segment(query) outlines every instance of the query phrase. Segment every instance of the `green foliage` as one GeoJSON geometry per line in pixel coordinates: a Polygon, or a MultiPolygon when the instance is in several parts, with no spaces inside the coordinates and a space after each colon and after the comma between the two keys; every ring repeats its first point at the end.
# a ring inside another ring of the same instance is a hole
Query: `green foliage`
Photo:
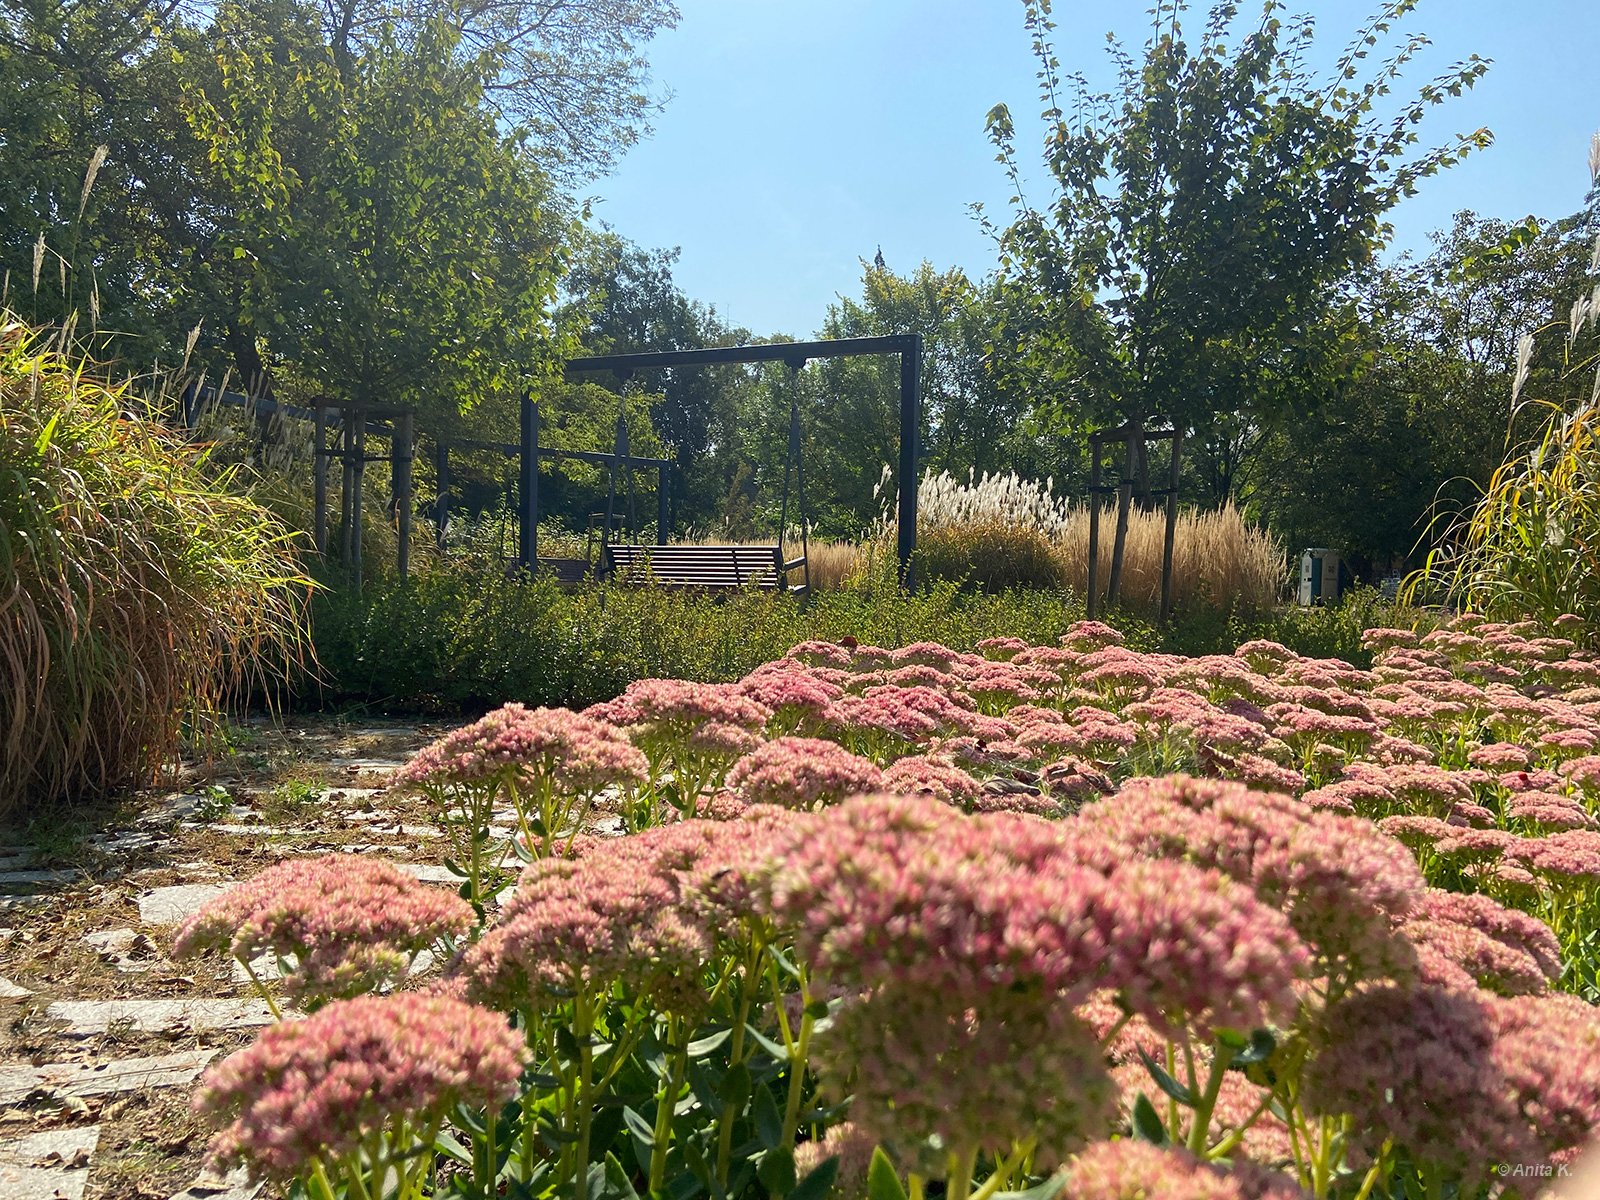
{"type": "Polygon", "coordinates": [[[210,474],[202,456],[122,412],[123,393],[97,384],[7,316],[0,334],[0,590],[12,615],[0,630],[0,745],[0,818],[42,810],[58,802],[143,782],[172,755],[185,728],[199,732],[240,683],[265,684],[300,654],[306,581],[299,572],[294,538],[265,509],[232,491],[230,477],[210,474]]]}
{"type": "Polygon", "coordinates": [[[227,326],[266,340],[317,391],[358,401],[419,406],[425,427],[440,425],[485,395],[510,395],[526,375],[539,376],[566,347],[545,321],[561,266],[564,222],[550,210],[549,188],[515,132],[503,134],[483,99],[494,72],[493,60],[463,56],[458,33],[440,21],[429,22],[409,44],[377,35],[358,60],[330,59],[315,30],[315,12],[286,0],[221,6],[203,48],[217,66],[185,89],[185,108],[214,168],[221,244],[194,279],[226,311],[227,326]]]}
{"type": "Polygon", "coordinates": [[[919,532],[915,571],[919,579],[949,581],[994,592],[1016,587],[1055,588],[1062,584],[1063,566],[1055,545],[1040,531],[1012,524],[995,522],[973,526],[939,527],[919,532]]]}
{"type": "MultiPolygon", "coordinates": [[[[1384,564],[1408,556],[1417,545],[1435,503],[1451,513],[1474,502],[1504,458],[1506,449],[1538,433],[1539,414],[1525,408],[1513,426],[1509,406],[1520,336],[1566,311],[1571,297],[1586,291],[1594,213],[1593,209],[1541,228],[1532,219],[1515,226],[1462,213],[1427,258],[1375,272],[1362,286],[1364,359],[1354,376],[1326,397],[1317,411],[1268,431],[1245,470],[1250,509],[1277,529],[1291,546],[1326,545],[1384,564]]],[[[1565,347],[1552,335],[1535,346],[1526,391],[1547,395],[1565,368],[1565,347]]]]}
{"type": "MultiPolygon", "coordinates": [[[[962,589],[955,581],[942,581],[915,595],[900,591],[882,571],[853,587],[800,598],[754,591],[717,595],[654,588],[560,587],[547,577],[532,581],[455,564],[426,571],[403,584],[386,576],[369,580],[362,593],[323,591],[314,601],[313,636],[322,677],[304,680],[297,691],[303,705],[362,704],[397,710],[453,711],[482,709],[515,700],[531,705],[584,706],[614,697],[634,678],[663,677],[730,682],[806,640],[855,637],[860,643],[897,646],[928,639],[968,651],[984,638],[1015,635],[1036,644],[1051,644],[1084,613],[1080,596],[1057,589],[1014,588],[992,593],[962,589]]],[[[1180,611],[1164,629],[1128,612],[1109,616],[1136,648],[1187,654],[1228,653],[1243,641],[1269,637],[1308,655],[1335,656],[1366,666],[1371,656],[1360,645],[1361,631],[1374,625],[1433,626],[1428,614],[1397,608],[1366,588],[1348,595],[1338,606],[1245,615],[1203,607],[1180,611]]]]}
{"type": "MultiPolygon", "coordinates": [[[[1563,323],[1551,322],[1563,334],[1559,339],[1522,330],[1512,359],[1507,444],[1510,452],[1471,508],[1452,511],[1441,505],[1434,520],[1445,529],[1421,570],[1406,582],[1412,595],[1442,588],[1454,602],[1499,619],[1514,621],[1531,617],[1552,628],[1561,617],[1575,614],[1591,632],[1600,620],[1600,336],[1600,288],[1585,296],[1586,277],[1574,269],[1577,298],[1563,323]],[[1512,441],[1520,419],[1535,424],[1536,432],[1519,444],[1512,441]],[[1535,376],[1535,364],[1542,339],[1546,369],[1535,376]],[[1560,354],[1553,370],[1548,368],[1552,348],[1560,354]]],[[[1526,228],[1512,231],[1482,255],[1467,259],[1464,274],[1496,269],[1536,234],[1526,228]]],[[[1592,234],[1600,202],[1600,135],[1596,135],[1589,158],[1592,187],[1584,234],[1592,234]]],[[[1600,235],[1595,235],[1589,272],[1600,265],[1600,235]]]]}
{"type": "Polygon", "coordinates": [[[1062,424],[1109,423],[1156,413],[1196,431],[1189,454],[1210,463],[1211,504],[1232,496],[1240,451],[1264,426],[1314,402],[1346,365],[1356,318],[1346,288],[1388,235],[1383,216],[1424,178],[1490,141],[1484,129],[1415,155],[1415,124],[1425,110],[1475,84],[1488,65],[1475,56],[1422,89],[1394,115],[1378,112],[1399,71],[1426,39],[1402,38],[1391,59],[1361,81],[1366,59],[1413,3],[1389,2],[1339,60],[1331,83],[1310,74],[1311,19],[1282,20],[1282,4],[1267,0],[1258,26],[1237,30],[1236,5],[1216,4],[1197,43],[1186,42],[1179,22],[1188,4],[1163,0],[1155,10],[1156,32],[1138,60],[1113,42],[1121,80],[1114,94],[1091,95],[1078,77],[1063,79],[1050,44],[1050,3],[1036,0],[1026,6],[1046,102],[1044,158],[1057,192],[1045,209],[1025,205],[1011,113],[1001,104],[989,114],[989,130],[1015,187],[1016,217],[999,237],[1004,323],[994,345],[1005,366],[1052,404],[1062,424]]]}

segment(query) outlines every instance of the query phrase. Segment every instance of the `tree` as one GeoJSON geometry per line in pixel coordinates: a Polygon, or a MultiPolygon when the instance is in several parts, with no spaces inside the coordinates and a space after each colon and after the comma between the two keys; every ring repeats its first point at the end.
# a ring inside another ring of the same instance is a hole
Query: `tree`
{"type": "Polygon", "coordinates": [[[548,320],[562,266],[568,224],[518,131],[502,132],[481,98],[488,65],[461,56],[455,33],[438,23],[408,47],[380,37],[348,74],[337,69],[320,45],[306,11],[288,0],[223,5],[213,40],[218,73],[187,96],[191,121],[209,148],[223,199],[213,218],[224,236],[195,276],[227,310],[226,321],[268,345],[311,390],[354,402],[416,405],[429,428],[449,428],[456,416],[488,397],[510,398],[530,379],[543,378],[566,347],[548,320]]]}
{"type": "MultiPolygon", "coordinates": [[[[1040,429],[1028,408],[1028,396],[989,369],[988,341],[998,317],[996,290],[991,283],[975,284],[957,267],[941,272],[925,261],[904,277],[877,262],[863,263],[861,298],[843,297],[829,309],[820,337],[838,338],[920,333],[924,340],[922,379],[922,460],[924,467],[960,475],[1016,471],[1029,477],[1078,477],[1083,457],[1074,439],[1040,429]]],[[[881,465],[898,463],[899,419],[899,364],[892,356],[827,360],[817,364],[811,425],[814,430],[813,464],[819,492],[835,507],[836,524],[858,527],[876,516],[880,499],[873,494],[881,465]]]]}
{"type": "MultiPolygon", "coordinates": [[[[584,240],[563,285],[571,297],[567,311],[580,325],[584,351],[591,354],[662,352],[750,342],[751,332],[725,323],[713,308],[690,300],[671,277],[678,250],[646,250],[608,231],[584,240]]],[[[653,426],[676,462],[674,504],[680,523],[703,525],[714,520],[725,506],[731,479],[710,456],[718,449],[724,458],[738,438],[737,393],[752,386],[753,373],[738,365],[643,371],[625,383],[608,374],[595,380],[617,393],[646,395],[653,426]]]]}
{"type": "Polygon", "coordinates": [[[1314,34],[1309,17],[1285,24],[1279,0],[1267,0],[1258,25],[1239,34],[1236,4],[1215,5],[1195,46],[1183,37],[1184,0],[1157,0],[1154,33],[1138,61],[1113,42],[1120,80],[1114,94],[1091,94],[1080,77],[1063,78],[1050,44],[1050,0],[1030,0],[1026,7],[1046,104],[1045,162],[1057,194],[1043,210],[1026,203],[1012,117],[1003,104],[989,113],[988,127],[1015,188],[1016,218],[998,237],[1003,320],[995,344],[998,361],[1064,426],[1080,428],[1160,415],[1198,434],[1191,451],[1212,461],[1205,499],[1217,502],[1235,493],[1243,460],[1260,436],[1289,412],[1311,410],[1349,365],[1357,328],[1351,281],[1369,263],[1390,232],[1384,216],[1422,180],[1491,140],[1485,129],[1418,152],[1415,125],[1427,109],[1472,86],[1488,66],[1473,55],[1384,117],[1379,106],[1425,38],[1401,37],[1390,58],[1362,78],[1368,59],[1417,0],[1390,0],[1339,59],[1332,79],[1322,83],[1304,66],[1314,34]]]}
{"type": "MultiPolygon", "coordinates": [[[[1513,421],[1512,392],[1521,335],[1567,323],[1569,298],[1586,287],[1591,245],[1600,216],[1593,204],[1580,214],[1544,225],[1531,217],[1515,225],[1462,212],[1426,258],[1371,272],[1360,286],[1363,355],[1359,368],[1303,420],[1283,424],[1266,437],[1243,489],[1251,509],[1294,544],[1338,546],[1366,572],[1378,575],[1417,556],[1412,551],[1430,544],[1429,518],[1436,510],[1451,516],[1473,503],[1510,448],[1526,442],[1544,417],[1526,408],[1513,421]]],[[[1559,336],[1537,340],[1525,386],[1533,394],[1554,394],[1565,367],[1559,336]]]]}

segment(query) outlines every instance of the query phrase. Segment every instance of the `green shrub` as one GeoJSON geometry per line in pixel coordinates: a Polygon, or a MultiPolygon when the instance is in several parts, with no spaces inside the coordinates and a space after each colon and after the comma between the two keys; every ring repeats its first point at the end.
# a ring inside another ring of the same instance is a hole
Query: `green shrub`
{"type": "MultiPolygon", "coordinates": [[[[969,651],[984,637],[1016,636],[1049,645],[1084,614],[1082,600],[1068,591],[1016,588],[993,594],[961,590],[948,580],[911,595],[883,582],[802,597],[752,591],[723,595],[597,584],[563,589],[547,577],[532,581],[460,564],[428,570],[404,583],[380,575],[359,595],[329,589],[314,601],[313,634],[322,676],[302,681],[300,704],[365,704],[389,709],[455,712],[498,705],[507,701],[579,707],[613,697],[637,677],[668,676],[708,681],[732,681],[804,640],[855,637],[860,643],[897,646],[928,639],[969,651]]],[[[1425,614],[1396,611],[1368,589],[1332,609],[1296,609],[1245,617],[1201,607],[1180,613],[1163,629],[1128,615],[1111,616],[1135,648],[1188,654],[1229,653],[1240,642],[1267,636],[1308,654],[1336,656],[1366,664],[1359,634],[1367,625],[1427,621],[1425,614]]]]}
{"type": "Polygon", "coordinates": [[[919,529],[916,563],[920,578],[929,581],[950,581],[995,593],[1013,587],[1059,588],[1063,581],[1063,568],[1053,543],[1040,530],[996,521],[919,529]]]}
{"type": "Polygon", "coordinates": [[[147,780],[172,755],[182,731],[203,727],[240,682],[258,683],[300,654],[305,587],[289,533],[261,507],[230,489],[230,476],[209,472],[202,456],[150,424],[124,416],[121,390],[102,387],[20,324],[0,316],[0,666],[0,821],[31,814],[54,803],[147,780]]]}

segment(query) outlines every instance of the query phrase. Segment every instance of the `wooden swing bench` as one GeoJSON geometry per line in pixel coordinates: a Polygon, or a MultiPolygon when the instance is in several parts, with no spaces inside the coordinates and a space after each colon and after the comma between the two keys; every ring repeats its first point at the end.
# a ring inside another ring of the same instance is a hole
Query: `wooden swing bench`
{"type": "Polygon", "coordinates": [[[723,590],[751,587],[774,591],[781,586],[791,593],[805,592],[805,585],[787,585],[787,573],[805,569],[805,557],[784,562],[780,549],[771,545],[645,545],[616,542],[605,545],[607,575],[620,582],[680,588],[723,590]]]}

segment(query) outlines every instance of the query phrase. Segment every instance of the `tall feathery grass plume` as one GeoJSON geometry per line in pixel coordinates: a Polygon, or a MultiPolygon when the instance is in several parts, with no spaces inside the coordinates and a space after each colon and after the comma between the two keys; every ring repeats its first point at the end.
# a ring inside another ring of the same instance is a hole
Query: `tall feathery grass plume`
{"type": "MultiPolygon", "coordinates": [[[[1088,584],[1089,507],[1055,493],[1052,481],[1024,480],[1014,472],[959,481],[946,472],[927,472],[918,489],[918,560],[927,578],[963,580],[992,591],[1014,586],[1066,587],[1084,595],[1088,584]]],[[[1185,508],[1177,515],[1172,594],[1179,605],[1202,603],[1265,612],[1281,600],[1286,577],[1284,547],[1267,531],[1250,525],[1231,503],[1211,512],[1185,508]]],[[[1156,610],[1160,605],[1166,513],[1135,508],[1130,512],[1123,571],[1122,602],[1135,609],[1156,610]]],[[[1116,521],[1114,509],[1102,511],[1097,576],[1102,591],[1109,577],[1116,521]]],[[[886,508],[878,537],[892,536],[893,519],[886,508]]]]}
{"type": "Polygon", "coordinates": [[[31,817],[57,804],[152,780],[186,735],[205,736],[229,702],[299,666],[306,655],[305,616],[309,588],[292,532],[236,488],[231,472],[214,470],[203,450],[185,445],[158,425],[124,413],[125,387],[109,387],[94,379],[83,362],[7,314],[0,315],[0,820],[31,817]]]}

